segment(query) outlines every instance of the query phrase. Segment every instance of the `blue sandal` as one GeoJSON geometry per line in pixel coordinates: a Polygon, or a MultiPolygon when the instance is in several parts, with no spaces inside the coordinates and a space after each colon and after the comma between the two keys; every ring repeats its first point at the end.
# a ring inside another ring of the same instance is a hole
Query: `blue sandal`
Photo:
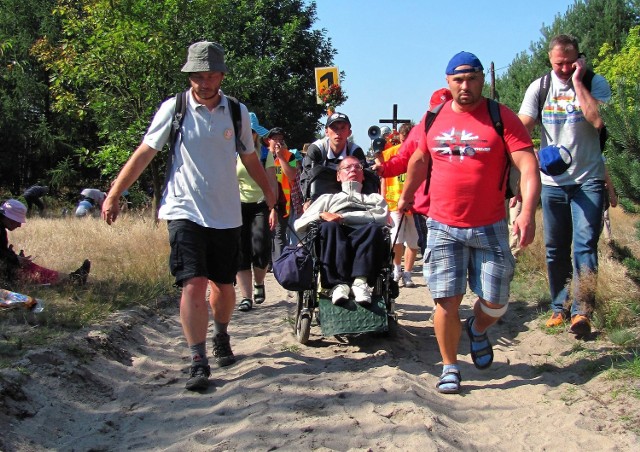
{"type": "Polygon", "coordinates": [[[483,370],[491,366],[494,356],[491,344],[486,333],[486,332],[476,336],[472,331],[472,325],[475,320],[475,316],[470,316],[465,323],[465,328],[470,340],[470,351],[473,362],[476,368],[483,370]],[[487,355],[489,357],[488,362],[486,359],[487,355]]]}
{"type": "Polygon", "coordinates": [[[459,371],[452,369],[445,371],[441,376],[439,380],[436,384],[436,388],[440,393],[447,394],[458,394],[460,391],[461,383],[462,379],[459,371]]]}

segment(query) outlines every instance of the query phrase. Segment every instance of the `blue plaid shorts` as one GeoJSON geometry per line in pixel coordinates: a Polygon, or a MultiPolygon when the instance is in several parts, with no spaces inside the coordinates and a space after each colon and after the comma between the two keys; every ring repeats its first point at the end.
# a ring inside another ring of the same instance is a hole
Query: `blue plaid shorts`
{"type": "Polygon", "coordinates": [[[434,299],[454,296],[466,293],[467,278],[471,290],[477,295],[488,302],[503,305],[508,303],[510,291],[510,283],[514,274],[515,260],[509,248],[507,221],[503,220],[488,226],[469,228],[460,228],[449,226],[428,217],[427,226],[429,231],[425,254],[424,275],[434,299]]]}

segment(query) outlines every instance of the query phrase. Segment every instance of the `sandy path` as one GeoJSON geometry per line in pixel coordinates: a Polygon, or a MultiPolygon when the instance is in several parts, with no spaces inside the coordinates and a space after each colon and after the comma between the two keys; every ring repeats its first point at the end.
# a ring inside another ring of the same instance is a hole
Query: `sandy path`
{"type": "MultiPolygon", "coordinates": [[[[183,390],[189,360],[175,305],[154,315],[149,309],[125,313],[67,343],[65,347],[34,352],[20,362],[17,369],[0,372],[0,420],[4,426],[0,449],[7,451],[74,450],[79,451],[164,450],[176,451],[271,450],[510,450],[640,450],[638,426],[640,401],[623,393],[613,397],[615,387],[623,384],[594,377],[592,370],[598,363],[598,352],[608,347],[602,340],[579,344],[569,335],[550,336],[539,330],[536,308],[515,301],[501,324],[490,333],[495,345],[495,364],[487,371],[477,371],[471,362],[466,337],[461,340],[463,387],[462,395],[439,395],[434,388],[440,370],[439,357],[429,318],[431,304],[425,288],[403,289],[397,303],[400,327],[393,338],[362,336],[343,342],[333,338],[322,338],[318,327],[313,328],[309,346],[297,344],[287,319],[293,303],[268,274],[266,303],[247,313],[235,313],[230,332],[238,363],[224,370],[214,369],[211,388],[203,394],[183,390]]],[[[464,319],[471,313],[467,304],[461,312],[464,319]]]]}

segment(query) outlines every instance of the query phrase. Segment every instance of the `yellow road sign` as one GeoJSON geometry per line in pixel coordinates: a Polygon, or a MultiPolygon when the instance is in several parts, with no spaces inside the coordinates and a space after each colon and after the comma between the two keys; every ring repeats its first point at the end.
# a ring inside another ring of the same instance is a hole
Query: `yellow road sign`
{"type": "Polygon", "coordinates": [[[321,105],[322,101],[319,96],[320,91],[327,88],[331,85],[335,84],[340,85],[340,81],[338,75],[338,67],[316,67],[315,70],[315,79],[316,87],[317,103],[321,105]]]}

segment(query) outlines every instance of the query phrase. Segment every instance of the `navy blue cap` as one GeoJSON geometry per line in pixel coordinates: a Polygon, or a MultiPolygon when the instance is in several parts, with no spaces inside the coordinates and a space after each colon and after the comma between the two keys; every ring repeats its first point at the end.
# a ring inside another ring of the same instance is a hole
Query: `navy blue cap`
{"type": "Polygon", "coordinates": [[[563,174],[570,166],[572,162],[572,156],[569,150],[563,146],[549,145],[539,150],[538,155],[540,170],[544,173],[550,176],[557,176],[563,174]]]}
{"type": "Polygon", "coordinates": [[[465,51],[461,51],[452,57],[447,66],[446,71],[446,75],[453,75],[463,73],[467,73],[483,71],[483,66],[479,59],[473,54],[465,51]],[[456,69],[461,66],[471,66],[470,68],[456,69]]]}
{"type": "Polygon", "coordinates": [[[350,120],[346,114],[337,112],[335,112],[329,116],[326,123],[326,127],[330,127],[333,123],[340,122],[346,122],[350,127],[351,125],[350,120]]]}

